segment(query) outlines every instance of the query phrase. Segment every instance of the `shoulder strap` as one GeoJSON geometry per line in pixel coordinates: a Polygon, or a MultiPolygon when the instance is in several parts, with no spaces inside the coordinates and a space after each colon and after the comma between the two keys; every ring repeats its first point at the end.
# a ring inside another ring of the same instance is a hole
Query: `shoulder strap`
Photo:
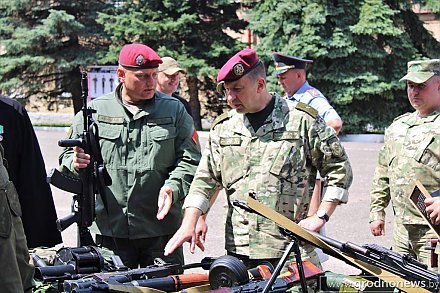
{"type": "Polygon", "coordinates": [[[212,129],[218,124],[228,119],[229,119],[229,117],[228,112],[224,112],[224,113],[217,117],[214,121],[211,126],[211,130],[212,129]]]}
{"type": "Polygon", "coordinates": [[[316,118],[318,115],[318,111],[314,108],[304,103],[300,102],[298,102],[295,107],[299,110],[304,112],[308,114],[314,118],[316,118]]]}
{"type": "Polygon", "coordinates": [[[396,118],[393,119],[393,122],[403,118],[406,116],[408,116],[412,113],[407,112],[409,113],[406,113],[396,117],[396,118]]]}

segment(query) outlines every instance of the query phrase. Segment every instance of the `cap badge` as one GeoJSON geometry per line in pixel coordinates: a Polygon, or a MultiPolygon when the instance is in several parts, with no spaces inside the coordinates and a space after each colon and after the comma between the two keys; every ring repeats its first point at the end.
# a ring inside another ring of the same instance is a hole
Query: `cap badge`
{"type": "Polygon", "coordinates": [[[143,55],[139,54],[136,58],[135,61],[138,66],[140,66],[144,64],[145,63],[145,59],[144,59],[143,55]]]}
{"type": "Polygon", "coordinates": [[[243,75],[244,71],[245,71],[243,65],[240,63],[238,63],[234,65],[233,69],[233,73],[237,76],[239,76],[243,75]]]}

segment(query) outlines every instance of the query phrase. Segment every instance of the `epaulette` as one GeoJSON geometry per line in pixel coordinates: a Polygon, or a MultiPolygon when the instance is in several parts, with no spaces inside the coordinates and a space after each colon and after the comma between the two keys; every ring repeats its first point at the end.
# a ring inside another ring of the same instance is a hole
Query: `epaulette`
{"type": "Polygon", "coordinates": [[[304,103],[300,102],[299,101],[295,107],[295,108],[304,112],[305,112],[314,118],[316,118],[318,115],[318,111],[314,108],[304,103]]]}
{"type": "Polygon", "coordinates": [[[212,129],[219,123],[227,119],[229,119],[229,117],[228,112],[224,112],[224,113],[217,117],[213,122],[211,126],[211,130],[212,129]]]}
{"type": "Polygon", "coordinates": [[[397,118],[394,118],[393,122],[405,117],[406,116],[410,115],[412,113],[407,112],[409,113],[406,113],[396,117],[397,118]]]}
{"type": "Polygon", "coordinates": [[[318,97],[322,95],[320,93],[316,88],[311,88],[306,91],[306,92],[310,94],[310,95],[314,97],[318,97]]]}

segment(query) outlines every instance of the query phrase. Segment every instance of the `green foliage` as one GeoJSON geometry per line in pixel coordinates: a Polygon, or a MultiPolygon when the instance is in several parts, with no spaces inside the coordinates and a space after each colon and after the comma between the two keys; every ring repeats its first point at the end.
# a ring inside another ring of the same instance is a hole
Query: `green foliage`
{"type": "MultiPolygon", "coordinates": [[[[75,100],[80,101],[80,67],[93,64],[97,62],[99,54],[105,49],[108,42],[95,20],[98,11],[103,11],[110,8],[104,1],[88,1],[84,0],[74,1],[61,0],[57,1],[46,1],[14,0],[14,1],[0,1],[0,42],[3,51],[0,55],[0,92],[14,96],[24,98],[35,96],[42,98],[60,97],[62,95],[70,95],[75,100]]],[[[77,104],[76,111],[81,106],[77,104]]]]}
{"type": "MultiPolygon", "coordinates": [[[[116,63],[119,50],[124,44],[135,42],[145,43],[157,51],[160,56],[170,56],[178,60],[187,71],[187,77],[197,77],[197,86],[195,93],[203,87],[204,92],[209,100],[216,100],[215,85],[213,81],[218,70],[231,55],[246,46],[227,34],[226,30],[237,32],[245,28],[246,22],[237,18],[236,12],[240,5],[233,1],[217,0],[165,1],[151,0],[141,0],[139,1],[126,1],[117,9],[111,13],[99,13],[98,22],[104,26],[106,32],[110,35],[112,42],[111,48],[101,61],[116,63]],[[203,79],[208,76],[208,80],[203,79]]],[[[214,106],[210,109],[221,113],[224,105],[217,108],[221,103],[214,102],[208,106],[214,106]]],[[[190,90],[191,99],[196,99],[194,91],[190,90]]]]}
{"type": "MultiPolygon", "coordinates": [[[[314,59],[314,63],[308,67],[308,80],[325,94],[331,103],[343,118],[344,122],[343,132],[348,133],[356,133],[381,129],[389,125],[394,117],[411,110],[406,97],[405,84],[398,80],[405,74],[407,61],[423,57],[438,58],[440,44],[426,30],[412,10],[411,1],[374,0],[356,1],[349,0],[333,1],[319,1],[305,0],[292,2],[288,0],[265,0],[257,3],[250,14],[250,28],[261,38],[256,50],[269,66],[269,75],[273,70],[270,54],[275,51],[304,58],[314,59]]],[[[280,87],[275,85],[276,79],[271,75],[269,89],[280,91],[280,87]]]]}
{"type": "Polygon", "coordinates": [[[426,0],[422,1],[413,1],[417,3],[418,2],[423,7],[421,8],[429,9],[438,14],[440,14],[440,1],[436,0],[426,0]]]}

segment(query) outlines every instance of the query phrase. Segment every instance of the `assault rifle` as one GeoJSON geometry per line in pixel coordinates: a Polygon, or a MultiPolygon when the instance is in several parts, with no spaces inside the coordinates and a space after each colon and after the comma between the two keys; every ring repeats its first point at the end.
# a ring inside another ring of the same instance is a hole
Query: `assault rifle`
{"type": "Polygon", "coordinates": [[[409,255],[403,255],[375,244],[369,244],[362,246],[349,242],[343,243],[331,238],[304,229],[294,222],[260,203],[250,195],[246,203],[240,202],[234,203],[235,205],[246,206],[247,210],[257,213],[271,220],[300,239],[320,248],[326,253],[362,270],[363,272],[368,273],[406,292],[438,292],[440,288],[440,275],[427,269],[427,266],[419,262],[409,255]]]}
{"type": "Polygon", "coordinates": [[[90,163],[87,168],[79,170],[79,179],[66,175],[54,168],[48,176],[48,182],[57,187],[68,192],[74,193],[72,205],[72,213],[64,218],[56,220],[58,228],[61,232],[74,223],[77,223],[78,229],[78,246],[89,245],[95,245],[88,228],[91,226],[95,218],[95,194],[99,194],[106,205],[105,186],[111,185],[111,179],[105,167],[101,153],[99,142],[99,134],[98,127],[91,115],[97,111],[87,107],[88,88],[87,83],[87,73],[83,72],[81,78],[82,95],[83,105],[82,109],[83,119],[83,132],[78,139],[66,139],[58,141],[58,145],[62,147],[72,147],[77,146],[82,148],[86,153],[90,155],[90,163]]]}
{"type": "Polygon", "coordinates": [[[34,278],[44,283],[64,283],[65,291],[70,292],[75,288],[84,289],[98,287],[102,288],[106,286],[103,282],[110,283],[122,283],[129,282],[128,286],[146,286],[146,281],[150,279],[159,279],[149,285],[157,284],[171,288],[172,284],[176,286],[181,286],[177,281],[184,279],[189,283],[200,282],[207,282],[208,276],[197,276],[189,279],[183,276],[173,278],[173,276],[179,276],[186,269],[197,268],[201,267],[207,271],[216,258],[210,257],[204,257],[200,263],[193,263],[184,265],[167,263],[156,257],[154,264],[143,268],[135,269],[128,269],[122,262],[118,256],[112,256],[112,261],[106,261],[101,253],[99,248],[92,246],[84,246],[82,247],[64,247],[58,250],[55,255],[52,264],[48,264],[36,254],[32,255],[35,268],[34,278]]]}
{"type": "Polygon", "coordinates": [[[183,265],[166,263],[159,259],[155,259],[155,264],[144,268],[134,269],[125,271],[107,272],[90,274],[81,278],[74,280],[64,280],[64,292],[112,292],[129,287],[147,287],[169,292],[179,291],[185,288],[201,285],[208,284],[209,280],[208,274],[204,273],[200,274],[183,274],[184,270],[194,268],[200,267],[205,270],[209,270],[211,266],[218,258],[206,257],[199,263],[195,263],[183,265]]]}
{"type": "Polygon", "coordinates": [[[344,243],[326,236],[313,232],[309,232],[329,245],[337,249],[343,253],[363,262],[373,265],[402,278],[417,285],[428,289],[433,292],[438,292],[440,288],[440,275],[432,271],[428,270],[426,265],[418,261],[412,256],[409,254],[400,254],[377,244],[367,244],[360,246],[351,242],[346,242],[344,243]]]}
{"type": "Polygon", "coordinates": [[[158,267],[152,266],[145,268],[131,270],[106,273],[95,273],[76,280],[64,280],[64,292],[142,292],[148,287],[150,289],[155,289],[167,292],[174,292],[197,286],[204,285],[203,291],[222,286],[232,287],[239,285],[244,285],[258,280],[271,279],[273,267],[268,263],[259,265],[255,268],[248,270],[242,262],[233,256],[226,255],[216,258],[206,257],[199,263],[183,265],[160,263],[158,267]],[[209,275],[206,273],[195,273],[183,274],[183,270],[199,267],[209,271],[209,275]],[[129,288],[134,287],[132,291],[129,288]]]}

